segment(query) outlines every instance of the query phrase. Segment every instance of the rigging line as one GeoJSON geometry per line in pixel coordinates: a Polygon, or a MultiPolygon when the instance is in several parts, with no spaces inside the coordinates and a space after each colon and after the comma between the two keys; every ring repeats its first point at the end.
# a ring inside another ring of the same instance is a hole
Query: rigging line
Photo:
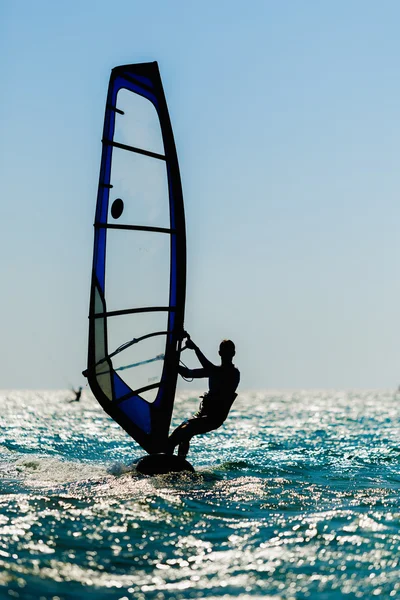
{"type": "MultiPolygon", "coordinates": [[[[189,379],[185,377],[182,375],[181,375],[184,380],[188,382],[193,382],[194,378],[189,379]]],[[[185,365],[181,359],[179,361],[181,365],[187,369],[188,369],[187,365],[185,365]]]]}
{"type": "Polygon", "coordinates": [[[114,357],[117,354],[121,352],[131,346],[141,341],[155,336],[166,335],[171,332],[165,331],[160,331],[147,334],[137,338],[133,338],[129,341],[122,344],[113,352],[106,357],[98,361],[94,366],[97,366],[107,361],[107,359],[114,357]]]}
{"type": "MultiPolygon", "coordinates": [[[[114,371],[122,371],[127,369],[132,368],[146,364],[148,364],[159,360],[163,360],[166,356],[164,354],[160,354],[156,356],[156,357],[142,361],[135,363],[116,368],[114,368],[114,371]]],[[[109,373],[109,371],[105,371],[107,372],[96,373],[96,376],[104,375],[109,373]]]]}
{"type": "Polygon", "coordinates": [[[102,138],[102,144],[109,145],[121,149],[126,150],[144,155],[166,161],[166,156],[129,145],[122,144],[114,141],[102,138]]]}

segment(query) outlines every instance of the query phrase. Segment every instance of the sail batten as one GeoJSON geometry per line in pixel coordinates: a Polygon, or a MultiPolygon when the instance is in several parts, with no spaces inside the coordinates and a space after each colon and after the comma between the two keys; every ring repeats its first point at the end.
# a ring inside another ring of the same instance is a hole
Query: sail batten
{"type": "Polygon", "coordinates": [[[95,233],[89,321],[88,381],[95,396],[107,413],[118,423],[148,452],[159,452],[165,449],[173,407],[183,328],[186,272],[186,250],[184,209],[178,162],[172,130],[157,63],[117,66],[111,73],[105,113],[102,154],[94,229],[95,233]]]}
{"type": "Polygon", "coordinates": [[[159,154],[136,147],[123,144],[107,139],[103,139],[102,142],[105,145],[107,145],[124,150],[140,154],[161,160],[166,160],[166,156],[159,154]]]}
{"type": "Polygon", "coordinates": [[[115,229],[128,230],[145,231],[156,232],[161,233],[172,234],[176,233],[176,229],[169,229],[165,228],[155,227],[136,225],[126,225],[128,224],[123,225],[110,223],[95,223],[94,226],[96,228],[115,229]]]}
{"type": "Polygon", "coordinates": [[[89,318],[98,318],[111,317],[132,314],[138,313],[165,312],[169,312],[177,310],[174,306],[169,306],[167,307],[142,307],[130,309],[124,309],[120,310],[97,313],[90,315],[89,314],[89,318]]]}

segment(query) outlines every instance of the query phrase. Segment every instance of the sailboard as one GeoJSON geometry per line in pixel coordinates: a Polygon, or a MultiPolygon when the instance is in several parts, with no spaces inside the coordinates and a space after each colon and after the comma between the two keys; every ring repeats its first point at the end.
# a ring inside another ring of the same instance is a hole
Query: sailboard
{"type": "Polygon", "coordinates": [[[118,66],[111,71],[105,112],[100,173],[94,227],[94,245],[89,314],[88,366],[85,372],[92,392],[105,411],[149,454],[165,452],[173,408],[183,333],[186,279],[186,245],[184,207],[178,161],[170,119],[157,62],[118,66]]]}

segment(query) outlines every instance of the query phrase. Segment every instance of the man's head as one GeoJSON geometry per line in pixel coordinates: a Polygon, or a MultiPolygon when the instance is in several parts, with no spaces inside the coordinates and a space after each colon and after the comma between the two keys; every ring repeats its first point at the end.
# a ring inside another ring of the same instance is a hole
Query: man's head
{"type": "Polygon", "coordinates": [[[221,357],[221,359],[232,359],[235,354],[235,345],[232,340],[228,340],[224,339],[221,343],[219,347],[219,354],[221,357]]]}

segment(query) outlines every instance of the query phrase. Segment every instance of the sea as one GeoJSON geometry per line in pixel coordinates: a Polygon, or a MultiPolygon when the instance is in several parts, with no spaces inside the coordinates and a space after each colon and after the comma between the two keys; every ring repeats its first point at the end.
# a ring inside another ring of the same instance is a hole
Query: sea
{"type": "MultiPolygon", "coordinates": [[[[265,390],[241,392],[225,424],[219,430],[193,439],[188,457],[196,472],[151,477],[136,474],[132,462],[145,453],[101,408],[86,388],[79,402],[70,402],[75,395],[68,391],[1,391],[0,474],[0,599],[49,600],[148,600],[187,599],[296,600],[305,599],[400,598],[400,395],[393,390],[305,390],[299,391],[265,390]]],[[[179,392],[173,419],[175,426],[197,409],[197,392],[179,392]]]]}

